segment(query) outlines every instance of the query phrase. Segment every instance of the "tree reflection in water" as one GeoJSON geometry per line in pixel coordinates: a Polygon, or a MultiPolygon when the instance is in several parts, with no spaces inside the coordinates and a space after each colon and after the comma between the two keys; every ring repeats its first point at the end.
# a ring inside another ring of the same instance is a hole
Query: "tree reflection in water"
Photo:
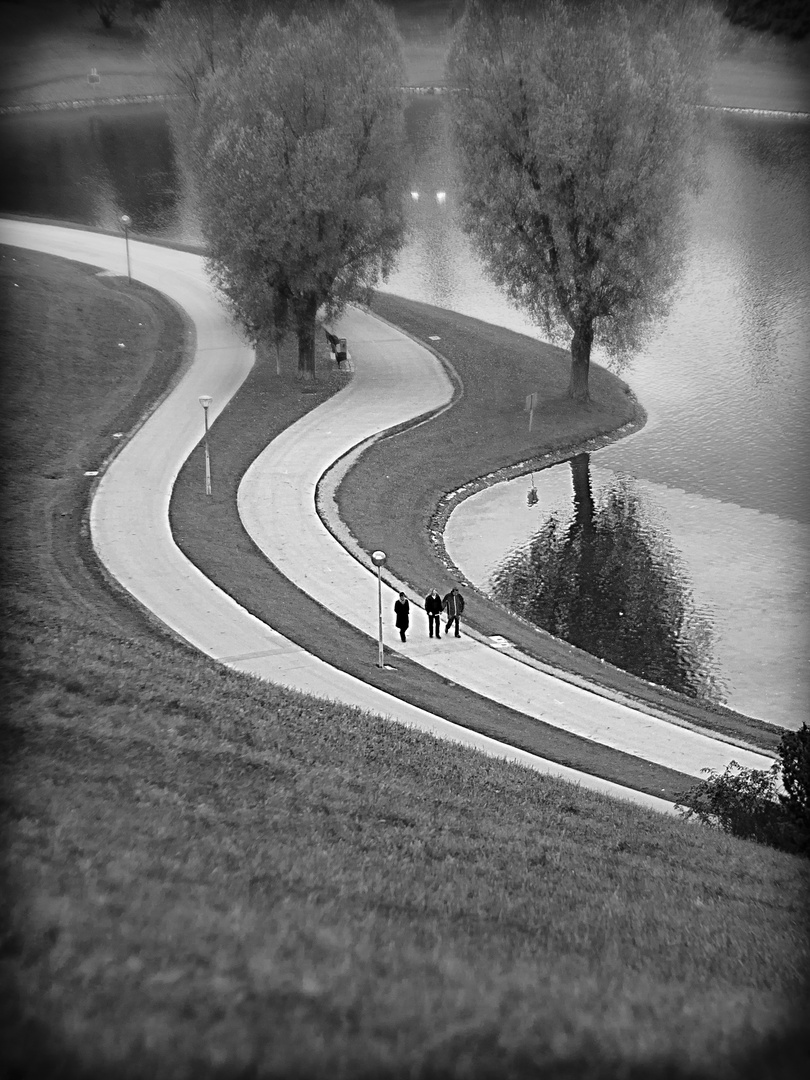
{"type": "Polygon", "coordinates": [[[509,554],[492,575],[490,589],[498,601],[547,631],[612,664],[652,682],[702,700],[720,700],[723,694],[714,673],[711,623],[696,610],[685,574],[669,538],[660,527],[653,528],[635,482],[620,477],[593,497],[588,453],[571,459],[574,515],[570,523],[553,514],[527,544],[509,554]]]}

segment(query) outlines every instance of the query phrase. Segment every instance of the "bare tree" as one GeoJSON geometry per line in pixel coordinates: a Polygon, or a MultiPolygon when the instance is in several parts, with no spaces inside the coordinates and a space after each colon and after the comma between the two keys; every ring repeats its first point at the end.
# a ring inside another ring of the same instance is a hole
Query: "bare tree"
{"type": "Polygon", "coordinates": [[[257,27],[238,61],[211,75],[203,85],[191,139],[203,230],[209,247],[208,269],[252,340],[265,338],[292,324],[298,337],[299,373],[313,377],[316,318],[321,304],[334,316],[349,299],[365,299],[376,282],[389,271],[404,234],[403,196],[405,181],[399,43],[390,14],[370,0],[351,0],[343,5],[315,5],[293,14],[283,23],[269,16],[257,27]]]}
{"type": "Polygon", "coordinates": [[[112,27],[118,12],[118,0],[81,0],[79,7],[85,8],[89,8],[97,13],[104,28],[108,30],[112,27]]]}
{"type": "Polygon", "coordinates": [[[165,0],[161,8],[142,23],[146,35],[148,52],[160,70],[169,77],[176,93],[198,106],[203,86],[207,79],[238,61],[262,17],[268,13],[269,3],[265,0],[165,0]]]}
{"type": "Polygon", "coordinates": [[[684,212],[687,194],[699,183],[700,140],[698,111],[718,23],[712,10],[689,0],[674,5],[661,0],[632,5],[621,0],[573,4],[469,1],[448,60],[451,78],[459,92],[453,95],[454,134],[459,154],[465,222],[494,281],[554,339],[569,338],[571,351],[570,397],[587,401],[590,354],[595,341],[617,358],[638,347],[653,322],[665,313],[680,267],[684,244],[684,212]]]}

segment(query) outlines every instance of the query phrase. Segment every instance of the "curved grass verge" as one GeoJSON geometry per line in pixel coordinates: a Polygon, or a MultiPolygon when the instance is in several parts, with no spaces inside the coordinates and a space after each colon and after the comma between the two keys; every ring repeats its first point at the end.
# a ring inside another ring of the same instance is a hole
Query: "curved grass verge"
{"type": "Polygon", "coordinates": [[[548,1077],[789,1080],[808,1056],[801,1009],[808,950],[803,907],[809,881],[806,861],[606,799],[343,708],[285,691],[217,666],[162,633],[110,592],[94,572],[81,522],[92,471],[177,367],[182,328],[173,309],[147,290],[94,276],[86,267],[5,249],[0,264],[4,364],[3,493],[3,917],[0,940],[0,1066],[13,1078],[333,1078],[548,1077]]]}
{"type": "MultiPolygon", "coordinates": [[[[516,463],[534,460],[536,469],[612,439],[618,431],[643,423],[643,412],[624,383],[597,365],[591,368],[591,405],[576,406],[566,397],[569,357],[563,351],[493,325],[432,306],[378,292],[371,309],[449,360],[465,388],[454,407],[434,422],[398,432],[371,445],[347,473],[335,492],[342,517],[358,544],[367,552],[380,547],[389,554],[389,570],[423,594],[434,584],[443,593],[458,581],[458,574],[445,558],[437,537],[449,508],[443,494],[454,491],[492,473],[511,474],[516,463]],[[538,391],[539,405],[531,434],[523,407],[527,392],[538,391]]],[[[778,728],[721,706],[709,706],[629,675],[540,630],[523,623],[467,584],[464,591],[471,596],[464,618],[486,636],[501,635],[538,660],[695,725],[775,752],[781,733],[778,728]]]]}
{"type": "MultiPolygon", "coordinates": [[[[272,439],[341,384],[346,376],[336,372],[323,353],[318,359],[317,393],[303,395],[296,374],[296,351],[290,346],[281,352],[281,375],[277,374],[275,356],[262,356],[237,395],[217,420],[210,434],[211,455],[217,473],[213,497],[205,496],[203,449],[199,446],[181,470],[172,495],[170,514],[174,538],[187,557],[206,575],[254,615],[323,660],[409,702],[463,726],[582,771],[671,800],[691,782],[684,775],[581,738],[485,699],[399,655],[395,670],[379,671],[376,642],[319,605],[276,570],[246,533],[237,510],[237,488],[245,471],[272,439]]],[[[401,547],[414,538],[400,537],[401,547]]]]}

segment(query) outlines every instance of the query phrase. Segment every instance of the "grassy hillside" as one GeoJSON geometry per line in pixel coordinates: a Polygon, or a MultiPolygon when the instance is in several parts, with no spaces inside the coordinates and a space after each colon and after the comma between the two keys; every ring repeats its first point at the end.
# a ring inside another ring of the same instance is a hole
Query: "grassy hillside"
{"type": "Polygon", "coordinates": [[[5,248],[0,266],[3,330],[4,684],[4,877],[2,1065],[15,1077],[492,1077],[791,1077],[808,1049],[794,1021],[809,957],[803,915],[809,873],[806,862],[606,800],[390,725],[385,721],[278,689],[211,664],[164,635],[106,586],[92,563],[82,518],[93,470],[173,372],[181,330],[173,311],[147,290],[96,276],[86,268],[5,248]]]}

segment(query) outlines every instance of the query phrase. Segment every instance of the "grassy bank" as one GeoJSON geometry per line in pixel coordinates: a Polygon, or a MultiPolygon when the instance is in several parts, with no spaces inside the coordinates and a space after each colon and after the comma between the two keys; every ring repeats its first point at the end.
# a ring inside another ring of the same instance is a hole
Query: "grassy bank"
{"type": "MultiPolygon", "coordinates": [[[[637,420],[641,411],[623,383],[599,367],[591,369],[591,405],[583,410],[566,398],[569,358],[563,351],[500,328],[432,306],[378,292],[372,309],[426,344],[440,349],[458,374],[464,389],[454,408],[438,420],[375,443],[346,475],[337,492],[342,515],[360,546],[367,551],[380,547],[388,553],[390,570],[423,594],[435,582],[441,592],[455,583],[455,572],[440,565],[435,535],[431,536],[436,508],[444,494],[516,463],[534,459],[539,465],[566,458],[571,451],[637,420]],[[539,401],[531,434],[523,407],[526,392],[537,390],[539,401]],[[421,462],[418,471],[411,466],[414,460],[421,462]]],[[[522,624],[476,590],[464,617],[485,635],[503,635],[533,657],[705,728],[749,740],[764,749],[775,750],[779,730],[724,708],[708,706],[635,679],[544,632],[522,624]]]]}
{"type": "Polygon", "coordinates": [[[142,33],[127,13],[107,32],[92,8],[62,0],[37,2],[24,3],[0,2],[3,35],[0,41],[0,106],[80,100],[93,100],[111,97],[163,93],[167,88],[166,81],[144,54],[142,33]],[[100,76],[100,82],[90,84],[87,77],[94,68],[100,76]]]}
{"type": "Polygon", "coordinates": [[[2,458],[5,520],[4,597],[4,787],[3,1066],[14,1077],[405,1076],[792,1077],[808,1048],[793,1011],[801,1002],[808,947],[803,920],[806,862],[612,802],[406,731],[355,711],[326,705],[221,669],[154,630],[138,611],[111,594],[93,569],[80,521],[91,480],[85,477],[135,419],[143,399],[170,379],[180,333],[173,311],[147,290],[96,277],[78,266],[6,250],[1,265],[7,417],[2,458]]]}

